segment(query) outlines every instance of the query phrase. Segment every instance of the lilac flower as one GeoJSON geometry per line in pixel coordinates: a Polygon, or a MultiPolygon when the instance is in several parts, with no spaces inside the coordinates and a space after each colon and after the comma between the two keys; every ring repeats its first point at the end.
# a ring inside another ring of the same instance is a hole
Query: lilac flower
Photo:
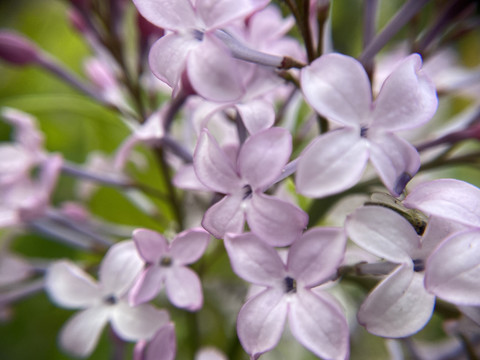
{"type": "Polygon", "coordinates": [[[252,359],[257,359],[261,354],[274,348],[280,339],[287,317],[292,335],[303,345],[318,356],[330,359],[346,359],[348,355],[348,326],[342,310],[336,301],[326,293],[318,291],[313,292],[312,288],[327,282],[336,275],[336,271],[343,258],[346,239],[342,230],[334,228],[316,228],[307,232],[289,248],[286,266],[274,249],[251,233],[239,235],[226,234],[225,244],[234,272],[248,282],[265,287],[263,291],[255,294],[244,304],[239,313],[237,321],[237,333],[241,343],[252,359]]]}
{"type": "Polygon", "coordinates": [[[148,20],[157,26],[172,31],[155,42],[151,50],[149,59],[151,69],[158,78],[170,85],[173,89],[178,89],[182,74],[186,70],[191,84],[197,93],[211,100],[220,101],[229,101],[237,98],[242,94],[241,78],[235,68],[235,61],[226,48],[214,34],[215,30],[225,26],[234,20],[245,17],[267,4],[269,0],[225,0],[221,1],[161,0],[134,0],[135,5],[140,13],[148,20]]]}
{"type": "Polygon", "coordinates": [[[169,299],[175,306],[193,311],[200,309],[203,304],[203,298],[201,284],[197,274],[185,266],[198,260],[203,254],[210,240],[210,236],[205,230],[197,228],[182,232],[176,236],[170,244],[161,234],[148,229],[138,229],[134,231],[133,238],[138,251],[146,265],[141,275],[130,292],[130,300],[133,305],[146,302],[154,298],[161,290],[165,284],[167,295],[169,299]]]}
{"type": "MultiPolygon", "coordinates": [[[[427,265],[430,260],[431,254],[436,252],[435,248],[450,234],[456,232],[460,228],[457,224],[434,217],[430,219],[424,236],[420,237],[412,226],[403,216],[392,210],[383,207],[369,206],[358,209],[346,219],[345,228],[350,239],[366,250],[394,265],[394,270],[378,284],[363,303],[357,315],[358,320],[370,332],[376,335],[388,337],[402,337],[410,335],[420,330],[429,320],[433,312],[435,297],[424,284],[424,278],[439,271],[438,267],[431,267],[427,265]]],[[[450,262],[446,262],[443,266],[448,267],[450,262]]]]}
{"type": "Polygon", "coordinates": [[[194,166],[197,177],[203,184],[212,190],[226,195],[223,199],[208,209],[203,218],[202,224],[205,229],[218,238],[223,238],[227,232],[241,233],[246,219],[251,230],[263,240],[274,246],[285,246],[290,244],[299,237],[307,222],[307,215],[299,208],[287,202],[262,194],[266,189],[281,173],[282,169],[287,163],[291,150],[291,136],[285,129],[277,128],[270,128],[249,137],[242,146],[235,160],[223,151],[210,133],[206,129],[201,133],[194,155],[194,166]]]}
{"type": "Polygon", "coordinates": [[[169,320],[168,312],[159,310],[148,304],[132,307],[128,303],[125,297],[135,279],[138,275],[143,265],[136,251],[133,241],[124,241],[111,247],[105,256],[100,266],[98,283],[76,265],[68,261],[59,261],[52,265],[47,274],[45,287],[52,301],[62,307],[83,309],[68,321],[60,333],[60,344],[67,352],[80,357],[87,357],[94,349],[105,325],[110,322],[115,333],[124,340],[131,341],[151,338],[158,329],[169,320]]]}
{"type": "Polygon", "coordinates": [[[316,60],[309,66],[302,69],[301,78],[302,89],[307,100],[318,113],[343,127],[316,138],[303,153],[299,161],[296,180],[298,191],[306,196],[321,197],[340,192],[349,188],[359,181],[369,158],[390,193],[397,196],[402,192],[406,184],[418,170],[420,163],[419,155],[414,147],[394,133],[396,132],[417,127],[430,119],[436,111],[437,99],[434,86],[421,71],[422,62],[419,55],[413,54],[400,63],[386,80],[376,100],[372,102],[371,87],[366,73],[360,63],[354,59],[340,54],[328,54],[316,60]]]}

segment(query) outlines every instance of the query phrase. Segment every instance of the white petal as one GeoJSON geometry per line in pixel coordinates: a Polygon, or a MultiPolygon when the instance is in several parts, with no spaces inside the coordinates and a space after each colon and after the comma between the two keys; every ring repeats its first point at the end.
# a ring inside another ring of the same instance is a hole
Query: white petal
{"type": "Polygon", "coordinates": [[[149,339],[154,335],[157,330],[169,321],[169,316],[167,312],[163,310],[159,310],[149,304],[144,304],[134,307],[129,306],[126,301],[121,300],[113,306],[111,321],[112,327],[117,335],[124,340],[129,341],[135,341],[143,339],[149,339]]]}
{"type": "Polygon", "coordinates": [[[137,251],[133,241],[123,241],[112,246],[107,253],[102,261],[99,271],[99,279],[103,294],[107,296],[114,295],[118,297],[123,296],[130,288],[142,269],[144,264],[137,251]]]}
{"type": "Polygon", "coordinates": [[[351,240],[361,247],[369,252],[387,260],[397,263],[411,263],[411,257],[420,247],[420,239],[411,224],[401,215],[390,209],[378,206],[366,206],[356,210],[354,213],[348,216],[345,225],[346,231],[351,240]]]}
{"type": "Polygon", "coordinates": [[[370,111],[371,101],[371,87],[366,73],[362,65],[355,59],[344,55],[336,54],[327,54],[317,59],[308,66],[302,69],[301,74],[301,87],[306,99],[316,111],[328,119],[344,125],[354,126],[359,128],[366,121],[370,111]]]}
{"type": "Polygon", "coordinates": [[[110,310],[105,306],[100,306],[81,311],[72,317],[65,325],[62,329],[60,334],[59,340],[61,347],[74,356],[83,357],[87,357],[92,353],[96,346],[103,329],[109,320],[110,314],[110,310]]]}
{"type": "Polygon", "coordinates": [[[359,181],[366,166],[368,158],[367,142],[360,138],[360,134],[356,129],[348,128],[338,130],[332,131],[319,137],[310,144],[304,151],[299,159],[296,176],[296,184],[298,192],[305,196],[318,198],[323,197],[344,191],[353,186],[359,181]]]}
{"type": "Polygon", "coordinates": [[[455,304],[480,306],[480,230],[473,230],[454,235],[443,242],[431,255],[428,259],[426,264],[425,279],[425,285],[427,289],[439,297],[455,304]]]}
{"type": "Polygon", "coordinates": [[[190,0],[133,0],[135,5],[144,18],[161,28],[172,30],[177,29],[185,29],[190,28],[196,24],[196,17],[194,9],[190,0]]]}
{"type": "Polygon", "coordinates": [[[257,359],[259,355],[274,348],[280,339],[283,330],[287,315],[288,305],[281,290],[269,289],[250,299],[241,309],[238,315],[237,324],[237,333],[240,341],[245,351],[251,355],[253,359],[257,359]]]}
{"type": "Polygon", "coordinates": [[[381,179],[392,195],[399,196],[403,191],[408,182],[417,172],[420,166],[420,158],[418,153],[414,147],[406,141],[391,133],[385,133],[383,134],[376,134],[370,138],[370,159],[377,171],[381,179]]]}
{"type": "Polygon", "coordinates": [[[250,134],[254,134],[262,130],[269,128],[274,124],[275,118],[275,112],[272,104],[264,100],[257,99],[245,103],[237,104],[236,107],[245,126],[250,134]]]}
{"type": "Polygon", "coordinates": [[[166,278],[166,289],[168,297],[172,304],[177,307],[187,309],[191,311],[198,311],[203,305],[203,294],[200,280],[197,274],[192,270],[183,266],[176,266],[168,270],[166,278]]]}
{"type": "Polygon", "coordinates": [[[349,332],[347,323],[344,314],[339,311],[339,305],[330,303],[331,299],[315,294],[308,290],[304,289],[299,291],[293,302],[291,303],[288,316],[290,326],[292,333],[299,342],[318,356],[323,358],[330,359],[344,360],[348,358],[349,350],[349,332]]]}
{"type": "Polygon", "coordinates": [[[54,303],[66,308],[82,308],[91,306],[97,303],[101,300],[101,295],[99,287],[93,278],[73,263],[66,261],[57,261],[48,270],[45,282],[45,289],[54,303]]]}
{"type": "Polygon", "coordinates": [[[397,338],[411,335],[417,332],[423,328],[432,316],[435,300],[435,296],[426,291],[423,284],[424,279],[423,274],[418,273],[414,273],[410,265],[403,264],[389,276],[380,283],[368,296],[362,305],[357,315],[359,323],[365,326],[370,333],[380,336],[397,338]]]}

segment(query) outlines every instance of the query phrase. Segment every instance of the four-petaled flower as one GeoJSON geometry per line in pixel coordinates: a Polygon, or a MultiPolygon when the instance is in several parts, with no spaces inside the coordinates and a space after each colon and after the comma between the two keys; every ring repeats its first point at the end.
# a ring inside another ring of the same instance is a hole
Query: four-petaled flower
{"type": "Polygon", "coordinates": [[[420,160],[416,148],[394,133],[420,126],[431,118],[436,110],[438,102],[434,86],[421,70],[422,61],[419,55],[415,54],[409,56],[400,64],[385,81],[377,98],[372,103],[372,92],[368,76],[360,63],[351,57],[338,54],[326,54],[301,71],[301,86],[306,99],[319,114],[344,127],[329,132],[319,137],[306,148],[299,161],[296,177],[297,190],[302,194],[311,197],[322,197],[341,192],[356,184],[360,180],[369,158],[383,182],[392,195],[398,196],[403,190],[406,184],[419,170],[420,160]]]}
{"type": "Polygon", "coordinates": [[[286,265],[282,260],[276,250],[251,233],[239,235],[227,234],[225,244],[234,272],[243,279],[253,284],[263,286],[264,290],[250,298],[240,310],[237,322],[237,333],[241,343],[252,359],[257,359],[261,354],[274,348],[280,339],[287,317],[291,332],[299,342],[318,356],[329,359],[344,359],[348,357],[349,349],[348,342],[348,327],[341,307],[328,293],[319,291],[312,292],[312,288],[327,282],[336,276],[337,269],[343,259],[346,239],[342,229],[332,228],[315,228],[307,232],[290,246],[286,265]]]}
{"type": "Polygon", "coordinates": [[[203,298],[200,280],[194,271],[185,266],[198,260],[203,254],[210,240],[210,236],[205,230],[197,228],[185,231],[177,235],[170,244],[162,235],[154,231],[146,229],[136,229],[133,234],[133,239],[140,255],[145,262],[145,267],[132,289],[129,296],[131,303],[135,305],[152,300],[161,290],[165,284],[168,298],[175,306],[193,311],[200,309],[203,304],[203,298]]]}
{"type": "Polygon", "coordinates": [[[289,158],[291,151],[291,136],[287,130],[280,128],[270,128],[249,137],[238,151],[238,155],[229,156],[220,147],[208,130],[203,130],[197,144],[194,156],[194,169],[199,180],[207,187],[212,190],[226,195],[223,199],[208,209],[203,218],[202,224],[205,229],[218,238],[223,238],[227,232],[241,233],[246,219],[251,231],[273,246],[287,246],[300,236],[307,223],[308,217],[302,210],[290,203],[262,194],[269,187],[281,173],[289,158]]]}
{"type": "Polygon", "coordinates": [[[136,251],[133,241],[125,241],[112,246],[104,257],[100,266],[98,283],[89,275],[77,266],[69,261],[59,261],[53,264],[48,271],[46,279],[46,290],[53,302],[63,307],[74,309],[78,308],[83,309],[68,321],[60,333],[60,345],[67,351],[75,356],[86,357],[90,355],[94,349],[105,325],[110,322],[115,333],[125,341],[134,341],[151,338],[159,328],[168,322],[169,316],[166,311],[157,309],[149,304],[143,304],[136,307],[129,306],[126,296],[133,282],[140,272],[143,264],[136,251]]]}

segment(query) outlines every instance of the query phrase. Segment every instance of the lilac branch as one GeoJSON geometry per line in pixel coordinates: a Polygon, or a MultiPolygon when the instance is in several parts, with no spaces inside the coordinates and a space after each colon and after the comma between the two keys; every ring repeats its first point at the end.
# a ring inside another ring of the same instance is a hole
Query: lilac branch
{"type": "Polygon", "coordinates": [[[396,14],[379,34],[373,38],[367,47],[362,53],[359,58],[360,62],[365,65],[376,55],[397,32],[431,0],[409,0],[396,14]]]}

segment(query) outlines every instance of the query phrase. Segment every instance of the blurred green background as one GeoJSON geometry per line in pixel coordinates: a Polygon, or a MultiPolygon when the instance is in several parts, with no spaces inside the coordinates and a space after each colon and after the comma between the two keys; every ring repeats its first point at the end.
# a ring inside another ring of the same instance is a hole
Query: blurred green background
{"type": "MultiPolygon", "coordinates": [[[[34,67],[15,67],[0,61],[0,107],[6,106],[16,108],[34,115],[45,136],[47,150],[60,153],[71,162],[82,163],[91,151],[98,150],[111,155],[129,132],[115,112],[106,109],[74,90],[57,79],[34,67]]],[[[26,35],[64,63],[83,79],[83,61],[91,55],[83,40],[71,27],[66,16],[68,7],[66,1],[54,0],[5,0],[0,2],[0,28],[13,29],[26,35]]],[[[0,360],[47,360],[70,359],[57,348],[57,335],[60,328],[74,312],[58,308],[51,303],[45,294],[41,293],[10,307],[10,318],[0,320],[0,360]]],[[[102,187],[88,203],[89,209],[96,215],[114,223],[148,227],[163,231],[168,227],[169,211],[160,206],[165,218],[163,222],[154,221],[137,209],[116,190],[102,187]]],[[[362,26],[361,22],[362,0],[334,0],[332,32],[337,51],[357,57],[361,51],[362,26]]],[[[27,234],[17,237],[13,245],[13,251],[28,257],[39,258],[55,258],[90,259],[87,255],[51,241],[39,235],[27,234]]],[[[385,359],[387,354],[382,340],[361,331],[357,338],[352,339],[353,350],[352,359],[385,359]]],[[[477,31],[458,42],[457,49],[465,65],[474,66],[480,63],[480,37],[477,31]]],[[[59,187],[55,192],[53,201],[57,205],[66,200],[78,199],[72,179],[63,175],[59,187]]],[[[398,0],[380,1],[379,29],[383,26],[404,1],[398,0]]],[[[90,359],[106,359],[111,357],[112,351],[108,339],[109,333],[105,331],[102,340],[90,359]]],[[[480,186],[479,171],[461,167],[450,174],[480,186]]],[[[441,326],[439,319],[435,318],[419,336],[434,338],[439,334],[441,326]]],[[[224,259],[209,271],[219,273],[226,272],[225,279],[234,278],[224,259]]],[[[213,320],[207,316],[216,316],[211,302],[199,315],[205,324],[213,320]]],[[[143,175],[153,185],[162,188],[162,181],[154,170],[143,175]]],[[[0,141],[9,141],[11,129],[0,121],[0,141]]],[[[208,338],[213,343],[222,348],[229,335],[217,330],[218,339],[208,338]]],[[[189,317],[182,312],[172,312],[172,317],[179,319],[178,325],[189,324],[189,317]]],[[[176,329],[180,340],[188,340],[188,332],[176,329]]],[[[285,344],[274,352],[280,360],[285,344]]],[[[427,22],[430,13],[428,7],[421,21],[427,22]]],[[[300,348],[301,355],[306,359],[314,358],[300,348]]],[[[407,36],[404,29],[396,38],[407,36]]],[[[451,106],[463,107],[460,100],[451,106]]],[[[8,232],[2,231],[0,235],[5,236],[8,232]]]]}

